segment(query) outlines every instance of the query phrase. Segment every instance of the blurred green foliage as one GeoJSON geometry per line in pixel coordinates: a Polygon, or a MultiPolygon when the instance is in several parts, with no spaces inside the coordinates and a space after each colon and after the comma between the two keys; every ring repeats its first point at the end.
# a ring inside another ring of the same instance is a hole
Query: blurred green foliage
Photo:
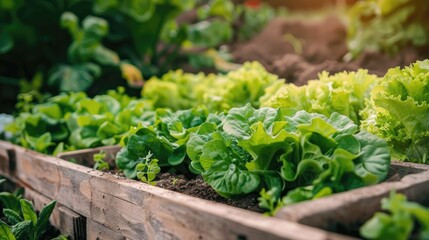
{"type": "Polygon", "coordinates": [[[0,112],[11,112],[18,93],[26,93],[33,91],[32,100],[39,100],[47,98],[42,93],[56,94],[60,92],[77,91],[86,91],[90,96],[121,85],[127,85],[131,88],[141,88],[144,78],[159,76],[168,71],[190,63],[194,67],[215,67],[223,64],[225,54],[207,54],[207,50],[217,50],[222,44],[249,37],[260,30],[274,15],[274,11],[269,7],[264,5],[256,9],[240,5],[234,5],[231,0],[134,0],[127,1],[109,0],[1,0],[0,7],[0,97],[3,104],[0,112]]]}

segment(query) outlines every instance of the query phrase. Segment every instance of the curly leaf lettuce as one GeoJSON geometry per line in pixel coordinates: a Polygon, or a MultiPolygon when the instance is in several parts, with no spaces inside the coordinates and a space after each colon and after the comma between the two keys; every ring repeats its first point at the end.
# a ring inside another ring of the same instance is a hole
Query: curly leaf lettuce
{"type": "Polygon", "coordinates": [[[371,98],[362,114],[365,119],[362,123],[362,127],[386,140],[391,148],[394,156],[400,159],[406,159],[413,162],[426,163],[428,158],[429,150],[429,60],[419,61],[403,69],[397,68],[390,69],[381,82],[380,80],[372,91],[371,98]]]}
{"type": "Polygon", "coordinates": [[[261,106],[287,108],[292,108],[313,113],[319,113],[329,117],[332,113],[337,112],[348,117],[358,124],[361,119],[358,113],[365,107],[364,103],[377,79],[377,76],[368,74],[366,70],[359,70],[356,72],[342,72],[331,76],[326,72],[321,73],[318,80],[310,80],[307,85],[301,86],[297,86],[293,84],[282,84],[278,82],[272,85],[266,89],[265,95],[260,98],[261,106]]]}
{"type": "Polygon", "coordinates": [[[142,92],[144,98],[153,100],[156,107],[161,107],[170,108],[174,110],[187,109],[202,104],[206,105],[211,112],[228,110],[234,107],[239,107],[243,106],[247,103],[251,103],[253,107],[259,107],[259,98],[264,94],[265,88],[272,85],[278,80],[277,76],[269,73],[256,61],[251,63],[246,63],[240,68],[225,75],[217,75],[211,74],[207,75],[201,74],[189,74],[179,70],[165,74],[161,79],[155,78],[150,79],[145,86],[142,92]]]}

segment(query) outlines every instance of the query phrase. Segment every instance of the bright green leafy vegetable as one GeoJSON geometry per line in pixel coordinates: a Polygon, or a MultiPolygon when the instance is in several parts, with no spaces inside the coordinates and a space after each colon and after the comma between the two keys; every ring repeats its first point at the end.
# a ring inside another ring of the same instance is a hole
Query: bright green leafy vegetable
{"type": "Polygon", "coordinates": [[[153,115],[151,102],[144,100],[131,98],[125,95],[123,89],[116,91],[109,91],[107,95],[99,95],[93,98],[89,98],[82,92],[66,94],[62,94],[48,99],[46,103],[37,104],[32,107],[31,112],[21,112],[15,121],[7,126],[6,130],[12,133],[14,142],[26,147],[40,152],[57,154],[62,151],[108,145],[113,145],[118,143],[124,133],[128,131],[131,126],[134,126],[143,121],[151,121],[153,115]]]}
{"type": "Polygon", "coordinates": [[[361,119],[358,114],[364,107],[364,100],[368,98],[373,85],[378,78],[374,75],[368,74],[366,70],[360,70],[356,72],[342,72],[331,76],[326,72],[321,73],[318,80],[310,80],[307,85],[299,87],[293,84],[284,84],[277,82],[266,89],[265,95],[260,98],[261,106],[288,108],[292,108],[309,112],[319,113],[329,117],[332,113],[337,112],[348,117],[358,124],[361,119]]]}
{"type": "Polygon", "coordinates": [[[198,126],[205,122],[208,116],[208,112],[205,107],[191,109],[178,111],[174,113],[170,110],[166,109],[157,109],[155,115],[155,120],[153,124],[140,124],[129,131],[124,138],[122,143],[125,145],[117,155],[116,162],[118,168],[124,171],[125,176],[132,178],[136,178],[138,169],[136,168],[140,163],[139,172],[143,171],[140,164],[147,165],[147,157],[150,152],[154,158],[158,160],[157,164],[161,167],[166,166],[176,166],[180,164],[184,161],[186,154],[186,143],[189,137],[189,133],[196,130],[198,126]]]}
{"type": "Polygon", "coordinates": [[[360,228],[360,232],[361,236],[367,239],[386,239],[403,240],[412,238],[415,239],[427,239],[429,236],[429,209],[428,209],[417,203],[407,201],[406,195],[398,194],[392,191],[389,198],[383,198],[381,202],[381,209],[388,212],[386,213],[382,212],[378,212],[360,228]],[[412,232],[417,230],[417,233],[412,232]]]}
{"type": "Polygon", "coordinates": [[[254,62],[252,63],[246,63],[240,68],[225,75],[211,75],[205,76],[202,74],[185,74],[179,70],[175,72],[169,72],[160,79],[154,78],[149,81],[145,86],[142,93],[143,97],[154,100],[155,107],[167,107],[175,110],[191,108],[200,104],[204,104],[212,111],[221,111],[236,107],[242,106],[247,103],[251,103],[255,107],[259,107],[259,98],[264,94],[264,90],[278,80],[276,76],[269,73],[258,63],[254,62]]]}
{"type": "Polygon", "coordinates": [[[365,119],[362,124],[363,128],[381,137],[387,141],[392,150],[393,155],[400,159],[406,159],[413,162],[426,163],[429,156],[429,92],[429,60],[419,61],[404,69],[396,68],[390,69],[383,79],[379,81],[372,91],[370,100],[367,107],[362,115],[365,119]]]}
{"type": "Polygon", "coordinates": [[[278,200],[285,204],[321,197],[326,195],[380,182],[386,177],[390,162],[390,155],[386,143],[379,138],[367,132],[358,132],[358,126],[345,116],[335,113],[328,118],[323,115],[302,111],[284,110],[269,108],[254,109],[249,104],[244,107],[231,109],[220,124],[206,123],[200,126],[197,132],[192,133],[187,144],[187,153],[191,161],[191,166],[196,172],[200,172],[206,182],[222,195],[227,197],[249,193],[262,188],[277,189],[265,192],[261,198],[261,206],[265,206],[272,212],[277,208],[278,200]],[[285,197],[280,201],[280,193],[286,193],[285,197]],[[266,196],[273,196],[274,200],[269,200],[266,196]]]}

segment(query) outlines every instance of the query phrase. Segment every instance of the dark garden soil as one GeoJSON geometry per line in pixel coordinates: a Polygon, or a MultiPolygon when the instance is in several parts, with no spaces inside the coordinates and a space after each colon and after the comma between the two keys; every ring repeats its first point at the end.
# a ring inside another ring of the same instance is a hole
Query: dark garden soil
{"type": "MultiPolygon", "coordinates": [[[[256,212],[265,212],[258,207],[258,200],[259,194],[255,193],[246,195],[246,196],[238,198],[225,198],[221,196],[210,186],[204,182],[200,175],[198,176],[190,174],[186,175],[166,172],[157,175],[156,182],[156,186],[166,189],[178,192],[195,197],[220,203],[256,212]]],[[[106,161],[110,166],[111,170],[105,172],[112,174],[119,178],[126,178],[115,166],[115,154],[107,154],[106,161]]],[[[77,163],[83,165],[93,168],[94,162],[91,157],[86,157],[84,158],[78,159],[77,163]]]]}
{"type": "Polygon", "coordinates": [[[225,198],[216,193],[208,184],[206,184],[200,176],[192,178],[188,178],[183,175],[178,175],[170,173],[164,173],[159,176],[160,179],[157,181],[156,186],[166,189],[171,190],[207,200],[209,200],[244,209],[256,212],[263,212],[263,210],[258,207],[258,201],[257,199],[259,195],[255,193],[254,194],[250,194],[240,198],[235,198],[231,199],[225,198]]]}
{"type": "Polygon", "coordinates": [[[370,73],[376,74],[380,76],[384,75],[388,69],[397,66],[405,66],[417,60],[427,59],[429,56],[428,52],[409,47],[404,49],[397,54],[393,56],[387,54],[366,52],[356,59],[349,62],[344,62],[343,59],[347,52],[346,37],[346,30],[344,24],[335,16],[329,16],[322,20],[313,21],[291,20],[284,18],[274,18],[262,31],[249,41],[236,43],[230,46],[232,54],[236,62],[257,61],[261,62],[266,68],[270,72],[286,79],[287,82],[303,85],[309,80],[313,79],[317,79],[317,74],[324,70],[332,74],[343,71],[354,71],[360,68],[368,69],[370,73]]]}
{"type": "MultiPolygon", "coordinates": [[[[255,193],[249,194],[243,197],[237,198],[225,198],[219,195],[213,188],[203,181],[201,176],[177,174],[166,172],[158,175],[156,181],[156,186],[166,189],[182,193],[191,196],[228,205],[244,209],[255,212],[263,212],[265,211],[258,207],[258,200],[259,194],[255,193]]],[[[398,181],[406,175],[418,173],[423,171],[426,169],[417,169],[409,165],[411,163],[395,161],[395,165],[391,165],[389,171],[388,175],[385,181],[398,181]]],[[[126,178],[118,169],[114,169],[114,161],[108,158],[108,161],[113,170],[105,171],[120,178],[126,178]]],[[[86,166],[90,167],[94,164],[92,160],[85,160],[86,166]]],[[[354,230],[344,230],[350,233],[354,230]]]]}

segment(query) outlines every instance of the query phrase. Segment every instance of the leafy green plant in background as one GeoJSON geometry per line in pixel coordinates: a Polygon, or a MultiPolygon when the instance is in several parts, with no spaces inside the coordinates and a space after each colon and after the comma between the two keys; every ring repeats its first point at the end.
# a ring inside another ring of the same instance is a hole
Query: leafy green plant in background
{"type": "Polygon", "coordinates": [[[322,72],[317,80],[312,80],[308,81],[307,85],[301,86],[297,86],[293,84],[284,84],[277,82],[265,90],[265,95],[260,98],[261,106],[288,108],[292,108],[309,112],[319,113],[329,117],[332,113],[337,112],[348,117],[353,120],[356,124],[360,124],[361,118],[359,114],[361,110],[365,107],[365,99],[369,98],[371,90],[378,78],[376,75],[368,74],[367,70],[359,70],[356,72],[343,72],[331,75],[326,72],[322,72]]]}
{"type": "Polygon", "coordinates": [[[391,148],[393,156],[399,159],[422,163],[428,163],[429,155],[429,96],[428,92],[429,86],[429,60],[419,61],[409,66],[402,69],[398,67],[389,70],[383,79],[379,80],[371,93],[371,97],[366,108],[362,113],[365,120],[362,123],[362,127],[386,140],[391,148]]]}
{"type": "Polygon", "coordinates": [[[407,44],[411,44],[417,46],[427,45],[429,38],[429,24],[427,14],[429,10],[429,5],[426,1],[416,0],[363,0],[356,3],[348,12],[348,41],[349,55],[345,57],[350,59],[356,57],[365,50],[395,53],[407,44]]]}
{"type": "MultiPolygon", "coordinates": [[[[82,22],[82,29],[79,25],[79,20],[77,16],[70,12],[66,12],[61,15],[61,27],[67,29],[74,40],[68,48],[68,59],[71,65],[60,64],[54,67],[50,74],[48,82],[51,85],[58,85],[60,91],[85,91],[93,84],[94,80],[100,77],[102,70],[101,66],[108,66],[120,68],[122,70],[128,70],[120,65],[128,63],[121,63],[120,59],[117,53],[107,48],[102,43],[102,39],[109,34],[109,26],[107,21],[101,18],[89,15],[82,22]]],[[[131,79],[126,79],[135,84],[142,83],[143,80],[140,72],[139,77],[131,79]]],[[[128,73],[123,73],[123,76],[127,77],[128,73]]],[[[128,64],[128,68],[133,66],[128,64]]]]}
{"type": "Polygon", "coordinates": [[[389,197],[383,198],[381,202],[381,209],[387,212],[378,212],[360,228],[360,235],[367,239],[392,239],[396,240],[415,239],[429,239],[429,210],[420,204],[408,201],[405,195],[393,192],[392,190],[389,197]]]}
{"type": "Polygon", "coordinates": [[[220,111],[227,110],[233,107],[238,107],[250,103],[255,107],[259,107],[259,99],[264,93],[265,89],[276,82],[278,82],[278,86],[284,83],[283,81],[277,81],[278,77],[267,72],[261,64],[255,62],[245,64],[241,67],[224,75],[218,75],[210,74],[206,76],[202,73],[198,74],[192,74],[184,73],[180,70],[169,72],[161,78],[153,78],[148,81],[141,94],[144,98],[154,100],[154,107],[166,107],[175,110],[190,108],[199,104],[203,104],[207,106],[210,111],[220,111]]]}
{"type": "Polygon", "coordinates": [[[152,121],[152,105],[150,101],[132,98],[128,96],[124,93],[124,89],[120,88],[116,91],[110,91],[105,95],[99,95],[93,98],[87,97],[85,93],[81,92],[66,94],[62,94],[51,98],[45,103],[34,105],[30,112],[21,112],[15,121],[6,127],[7,131],[13,134],[12,140],[16,143],[39,152],[56,154],[63,151],[107,145],[113,145],[118,143],[122,135],[129,130],[130,126],[136,125],[142,121],[152,121]]]}
{"type": "MultiPolygon", "coordinates": [[[[0,3],[0,32],[0,81],[2,94],[4,111],[12,112],[12,105],[18,92],[26,93],[32,89],[44,93],[56,94],[60,91],[77,91],[88,90],[91,96],[124,83],[120,76],[128,81],[128,85],[141,88],[143,77],[159,76],[171,69],[186,65],[190,62],[194,67],[215,67],[228,70],[237,67],[225,61],[228,54],[217,52],[219,46],[238,38],[233,35],[236,24],[244,15],[243,29],[251,29],[254,33],[267,22],[271,15],[266,6],[260,9],[262,14],[256,14],[257,10],[235,5],[229,0],[220,0],[198,1],[194,0],[178,1],[161,1],[151,0],[143,2],[139,1],[61,0],[31,0],[7,1],[0,3]],[[186,21],[187,15],[193,16],[192,11],[197,13],[194,18],[186,21]],[[102,79],[104,84],[96,84],[102,79]],[[265,16],[260,18],[250,16],[265,16]]],[[[241,35],[248,37],[251,31],[241,35]]]]}

